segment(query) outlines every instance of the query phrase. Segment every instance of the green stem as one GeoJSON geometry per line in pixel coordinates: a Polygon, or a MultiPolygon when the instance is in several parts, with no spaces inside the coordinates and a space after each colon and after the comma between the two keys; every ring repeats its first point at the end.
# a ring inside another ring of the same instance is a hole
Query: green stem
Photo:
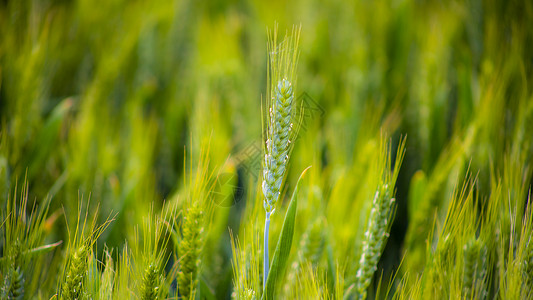
{"type": "Polygon", "coordinates": [[[265,288],[268,276],[269,268],[269,250],[268,246],[269,234],[269,230],[270,218],[271,212],[266,212],[265,226],[264,231],[264,257],[263,262],[264,266],[263,271],[263,285],[265,288]]]}

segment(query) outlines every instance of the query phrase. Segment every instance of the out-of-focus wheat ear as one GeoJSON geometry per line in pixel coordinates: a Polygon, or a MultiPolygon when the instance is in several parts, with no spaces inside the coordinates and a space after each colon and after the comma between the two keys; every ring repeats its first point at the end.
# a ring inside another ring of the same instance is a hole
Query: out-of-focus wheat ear
{"type": "Polygon", "coordinates": [[[113,289],[114,285],[115,277],[114,263],[111,254],[107,250],[104,250],[105,256],[105,267],[101,277],[101,281],[99,291],[99,295],[100,299],[113,299],[113,289]]]}
{"type": "Polygon", "coordinates": [[[157,266],[152,263],[145,270],[142,281],[141,290],[141,300],[153,300],[158,299],[159,281],[160,277],[160,273],[157,266]]]}
{"type": "Polygon", "coordinates": [[[105,222],[97,226],[97,220],[99,207],[97,206],[94,216],[90,224],[87,224],[88,220],[89,207],[90,201],[87,201],[87,206],[84,217],[82,218],[81,199],[78,210],[78,218],[75,229],[72,235],[68,229],[70,238],[68,252],[68,259],[65,264],[65,276],[59,287],[60,294],[58,298],[72,300],[88,297],[90,293],[85,289],[85,283],[88,272],[89,264],[89,257],[93,255],[93,247],[98,238],[114,219],[109,216],[105,222]],[[86,231],[89,234],[85,235],[86,231]]]}
{"type": "Polygon", "coordinates": [[[319,217],[309,227],[303,235],[301,240],[297,258],[292,264],[288,275],[287,276],[287,280],[283,290],[285,295],[289,295],[290,290],[294,287],[294,284],[296,284],[299,273],[303,266],[307,263],[314,267],[317,265],[322,255],[325,245],[325,241],[324,222],[323,218],[319,217]]]}
{"type": "Polygon", "coordinates": [[[300,245],[300,249],[298,255],[301,262],[310,262],[314,267],[318,263],[322,255],[324,249],[325,243],[324,220],[322,217],[316,219],[304,235],[301,241],[300,245]]]}
{"type": "Polygon", "coordinates": [[[11,268],[4,278],[4,283],[2,288],[1,299],[13,299],[20,300],[24,299],[24,279],[23,272],[18,268],[11,268]]]}
{"type": "Polygon", "coordinates": [[[530,243],[527,248],[526,251],[524,262],[524,267],[523,271],[526,283],[529,287],[529,288],[533,293],[533,244],[530,243]]]}
{"type": "Polygon", "coordinates": [[[7,247],[8,254],[6,256],[5,263],[8,264],[7,268],[3,268],[2,271],[6,270],[5,276],[2,276],[4,280],[2,286],[0,295],[2,300],[3,299],[22,299],[24,292],[24,280],[23,273],[20,268],[21,246],[20,240],[16,237],[12,244],[7,247]]]}
{"type": "Polygon", "coordinates": [[[182,233],[182,238],[178,247],[179,264],[178,281],[178,290],[182,299],[188,299],[195,293],[198,280],[198,271],[200,263],[200,256],[203,240],[204,229],[203,226],[203,213],[196,204],[192,204],[183,214],[182,233]]]}
{"type": "Polygon", "coordinates": [[[64,283],[62,287],[61,299],[65,299],[69,300],[80,299],[84,296],[84,280],[86,276],[87,272],[88,262],[88,248],[86,244],[82,244],[79,248],[74,251],[71,255],[66,277],[64,283]]]}
{"type": "Polygon", "coordinates": [[[487,292],[485,286],[485,279],[487,272],[487,250],[483,243],[480,239],[472,239],[466,243],[464,247],[464,259],[463,282],[463,292],[465,299],[485,299],[487,292]]]}

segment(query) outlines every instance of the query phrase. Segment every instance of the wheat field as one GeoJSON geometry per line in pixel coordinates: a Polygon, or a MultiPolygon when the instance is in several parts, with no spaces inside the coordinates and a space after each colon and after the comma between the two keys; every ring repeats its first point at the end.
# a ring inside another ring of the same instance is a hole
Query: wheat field
{"type": "Polygon", "coordinates": [[[379,0],[375,1],[208,1],[174,0],[168,1],[0,0],[0,299],[495,299],[533,299],[533,204],[530,200],[533,175],[533,1],[472,0],[464,1],[379,0]]]}

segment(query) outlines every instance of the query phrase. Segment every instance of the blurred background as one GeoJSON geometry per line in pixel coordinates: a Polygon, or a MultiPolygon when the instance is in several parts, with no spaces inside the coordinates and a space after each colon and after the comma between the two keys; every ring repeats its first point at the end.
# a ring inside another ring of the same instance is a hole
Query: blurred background
{"type": "MultiPolygon", "coordinates": [[[[52,196],[51,212],[64,208],[65,217],[56,222],[75,222],[79,198],[100,204],[100,215],[103,220],[112,212],[117,213],[116,219],[100,239],[111,247],[120,247],[152,205],[159,209],[166,202],[176,201],[190,165],[194,166],[202,153],[206,153],[210,171],[227,174],[233,188],[231,200],[221,199],[219,209],[229,209],[226,226],[238,230],[241,213],[255,193],[260,170],[256,159],[261,147],[261,100],[267,88],[267,28],[273,29],[277,21],[280,35],[301,24],[300,56],[296,92],[306,109],[305,125],[295,145],[287,182],[292,187],[304,167],[314,165],[305,191],[308,203],[325,212],[328,224],[342,228],[350,218],[350,201],[364,195],[365,182],[360,179],[376,148],[374,143],[381,134],[391,138],[394,150],[401,136],[407,136],[406,155],[397,184],[398,210],[382,263],[387,269],[398,265],[404,250],[419,251],[436,216],[444,214],[457,179],[468,171],[478,175],[476,191],[482,197],[489,192],[492,175],[503,171],[507,162],[525,166],[531,160],[533,143],[533,2],[527,1],[472,0],[468,1],[303,1],[172,1],[2,0],[0,6],[0,198],[3,205],[12,189],[28,178],[30,204],[52,196]]],[[[50,234],[49,240],[65,239],[65,229],[58,225],[50,234]]],[[[354,238],[347,230],[339,230],[335,237],[337,243],[354,238]]],[[[531,170],[524,170],[526,185],[531,183],[531,170]]],[[[231,256],[228,237],[221,245],[231,256]]],[[[406,263],[419,266],[422,255],[406,263]]],[[[341,257],[346,249],[336,247],[335,255],[341,257]]]]}

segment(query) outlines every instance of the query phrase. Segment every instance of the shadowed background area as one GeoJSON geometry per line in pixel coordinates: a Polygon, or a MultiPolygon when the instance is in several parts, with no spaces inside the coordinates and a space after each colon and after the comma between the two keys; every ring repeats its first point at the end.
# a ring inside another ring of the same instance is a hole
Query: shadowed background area
{"type": "MultiPolygon", "coordinates": [[[[76,224],[79,201],[102,223],[111,214],[115,219],[98,239],[98,258],[104,245],[115,249],[114,256],[136,235],[135,228],[150,212],[181,201],[191,171],[200,163],[212,179],[212,219],[199,278],[217,298],[230,298],[232,287],[231,246],[228,227],[236,234],[244,229],[246,206],[260,198],[262,143],[261,104],[267,89],[267,30],[277,22],[281,36],[294,25],[301,25],[300,54],[295,91],[304,108],[300,133],[291,157],[287,183],[289,197],[301,171],[309,165],[313,166],[302,185],[295,239],[298,243],[312,224],[328,224],[328,250],[318,259],[323,266],[333,262],[345,270],[346,283],[356,274],[358,241],[367,220],[363,213],[375,187],[367,172],[378,151],[381,137],[391,140],[393,157],[402,136],[407,136],[406,151],[396,187],[397,208],[391,234],[379,266],[387,277],[402,264],[414,274],[424,269],[429,236],[443,224],[455,190],[470,173],[477,177],[472,192],[480,207],[494,192],[496,185],[511,178],[523,192],[508,190],[525,204],[532,174],[529,166],[533,151],[533,4],[529,1],[472,0],[468,1],[222,1],[22,0],[0,2],[0,202],[3,208],[18,186],[27,179],[29,207],[51,196],[50,213],[61,214],[46,231],[45,242],[68,241],[67,224],[76,224]]],[[[56,282],[47,278],[40,288],[39,297],[55,294],[56,282]]],[[[60,247],[46,257],[54,269],[60,269],[60,247]]],[[[281,230],[282,213],[273,228],[274,236],[281,230]]]]}

